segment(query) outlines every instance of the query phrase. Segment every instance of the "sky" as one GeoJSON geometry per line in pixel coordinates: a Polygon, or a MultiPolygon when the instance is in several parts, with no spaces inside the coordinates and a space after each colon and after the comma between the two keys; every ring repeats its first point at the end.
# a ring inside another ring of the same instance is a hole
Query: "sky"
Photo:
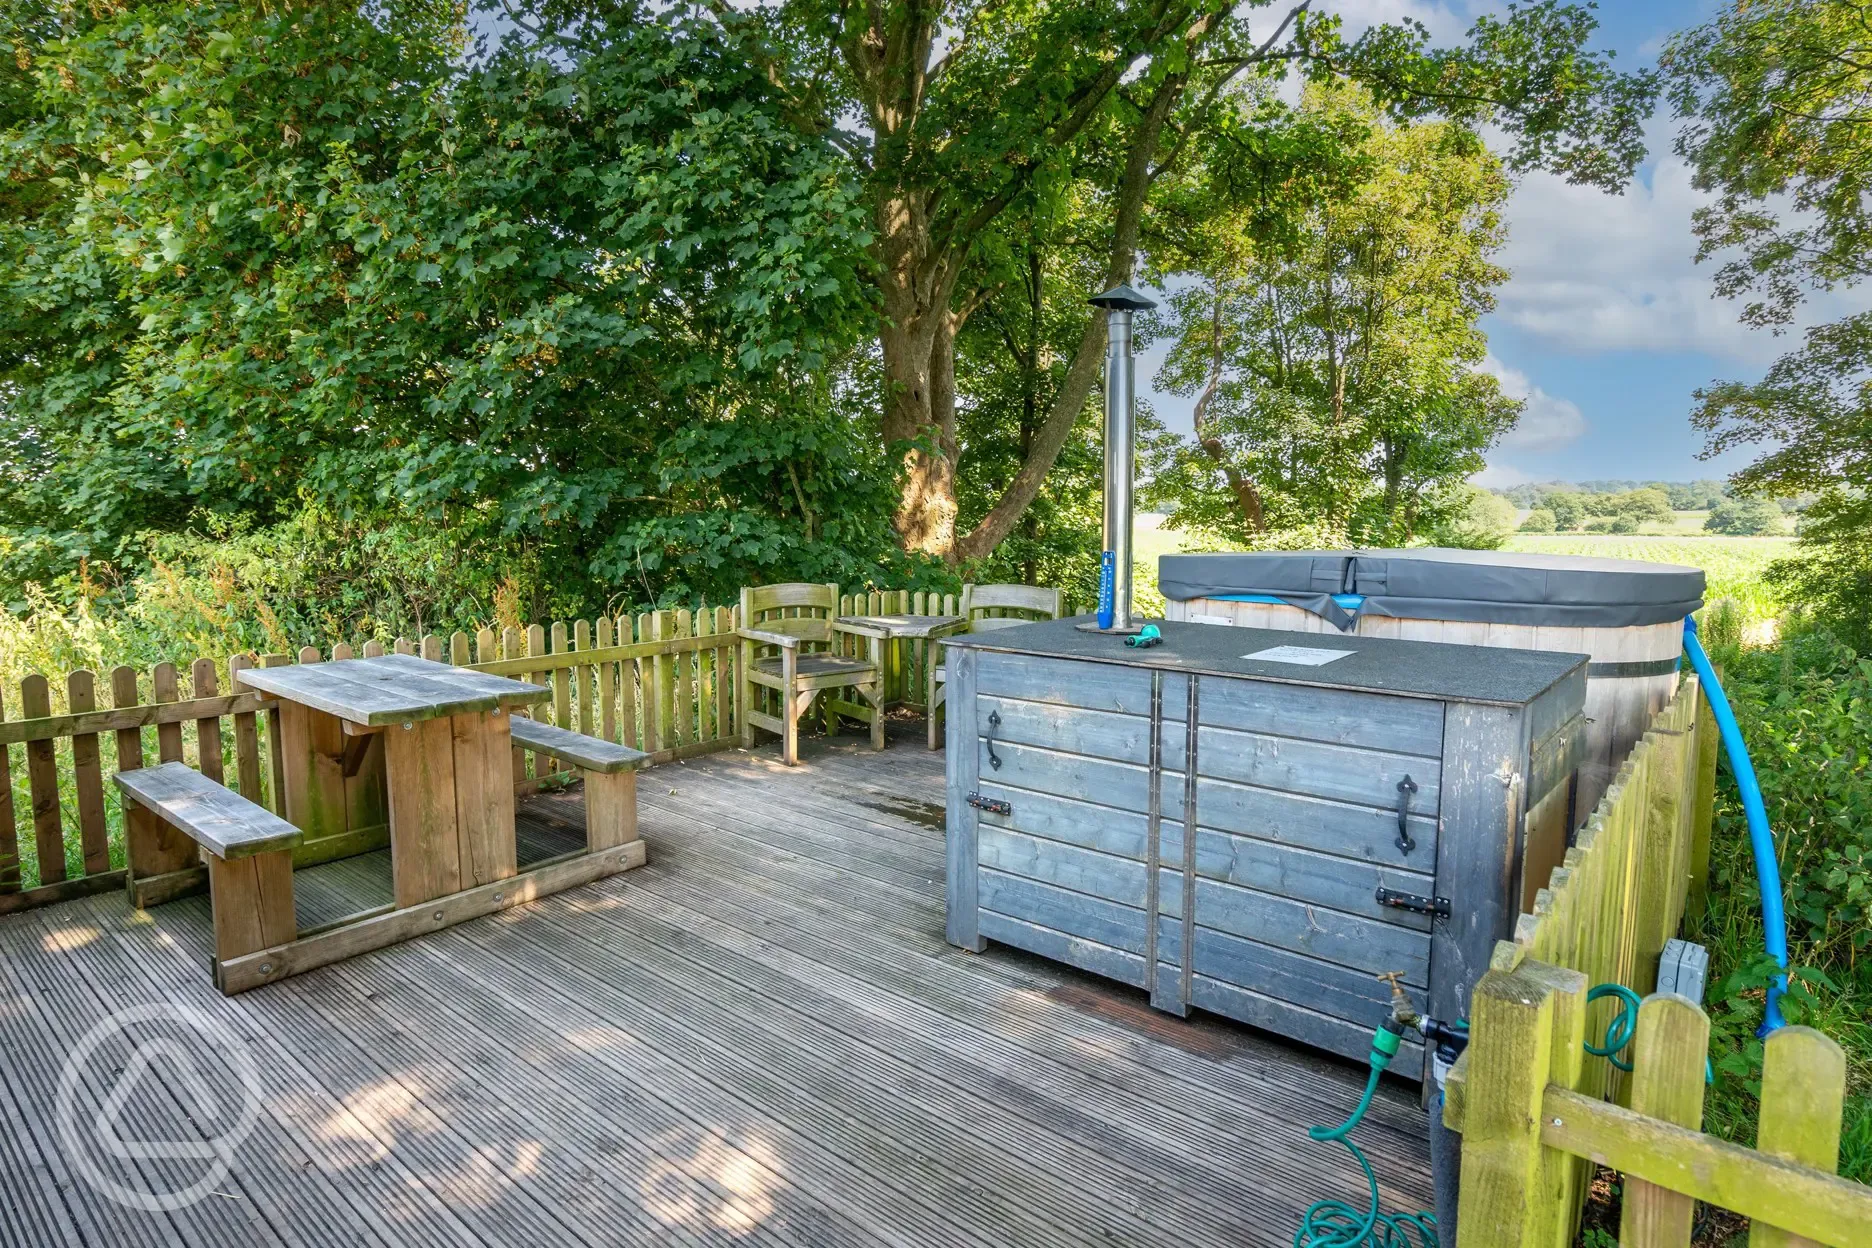
{"type": "MultiPolygon", "coordinates": [[[[1622,196],[1568,185],[1558,177],[1535,173],[1522,178],[1505,213],[1510,238],[1499,260],[1512,274],[1485,326],[1491,344],[1486,366],[1512,395],[1528,402],[1519,427],[1492,452],[1480,483],[1502,487],[1524,481],[1605,479],[1678,480],[1725,476],[1751,459],[1749,451],[1701,462],[1702,437],[1688,424],[1695,389],[1714,380],[1755,380],[1794,340],[1739,325],[1736,306],[1712,295],[1713,263],[1695,264],[1690,215],[1700,201],[1684,164],[1669,151],[1679,123],[1666,114],[1651,120],[1647,161],[1622,196]]],[[[1720,7],[1714,0],[1602,0],[1597,46],[1615,50],[1620,68],[1652,65],[1670,32],[1707,21],[1720,7]]],[[[1459,41],[1476,13],[1506,7],[1483,0],[1334,0],[1350,35],[1372,22],[1412,15],[1425,23],[1439,40],[1459,41]]],[[[1188,431],[1190,401],[1152,391],[1152,407],[1171,427],[1188,431]]],[[[1834,319],[1842,308],[1832,300],[1813,307],[1810,318],[1834,319]]],[[[1139,381],[1152,377],[1156,361],[1140,360],[1139,381]]]]}

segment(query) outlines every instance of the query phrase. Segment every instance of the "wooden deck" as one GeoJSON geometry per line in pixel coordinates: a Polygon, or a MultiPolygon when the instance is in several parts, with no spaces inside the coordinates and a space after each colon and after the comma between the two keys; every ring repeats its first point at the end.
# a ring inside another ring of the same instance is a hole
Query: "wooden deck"
{"type": "MultiPolygon", "coordinates": [[[[1323,1194],[1363,1200],[1364,1180],[1343,1150],[1306,1141],[1305,1125],[1337,1122],[1355,1101],[1364,1073],[1230,1025],[1153,1015],[1139,995],[1003,949],[970,956],[943,943],[942,755],[901,737],[885,752],[808,743],[804,767],[782,769],[771,750],[723,753],[641,775],[648,867],[229,999],[209,985],[207,905],[195,898],[137,915],[115,894],[0,919],[0,1243],[125,1245],[832,1244],[976,1245],[1287,1244],[1303,1207],[1323,1194]],[[220,1171],[210,1140],[239,1116],[232,1096],[200,1104],[196,1089],[239,1087],[230,1037],[251,1056],[255,1117],[220,1171]],[[97,1176],[126,1193],[184,1191],[207,1175],[206,1194],[181,1208],[151,1212],[106,1197],[97,1176]],[[128,1007],[145,1007],[117,1034],[93,1029],[128,1007]],[[166,1153],[135,1142],[192,1141],[166,1153]]],[[[1388,1087],[1359,1135],[1385,1183],[1386,1207],[1423,1208],[1431,1199],[1415,1091],[1388,1087]]],[[[299,873],[302,922],[322,921],[388,887],[367,857],[299,873]]],[[[523,806],[524,859],[582,828],[577,792],[536,798],[523,806]]]]}

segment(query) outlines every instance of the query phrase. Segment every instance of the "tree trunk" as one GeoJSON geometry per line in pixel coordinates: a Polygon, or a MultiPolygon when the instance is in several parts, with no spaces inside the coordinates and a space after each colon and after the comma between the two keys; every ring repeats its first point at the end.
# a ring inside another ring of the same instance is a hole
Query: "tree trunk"
{"type": "MultiPolygon", "coordinates": [[[[1106,317],[1094,310],[1062,384],[1031,446],[1031,451],[996,504],[970,532],[955,541],[953,562],[986,558],[1007,535],[1032,502],[1069,437],[1101,373],[1106,344],[1106,317]]],[[[1172,75],[1159,85],[1131,137],[1114,217],[1114,231],[1105,279],[1107,288],[1130,281],[1145,200],[1153,174],[1151,166],[1165,126],[1186,82],[1184,76],[1172,75]]]]}
{"type": "Polygon", "coordinates": [[[954,282],[952,261],[931,254],[934,246],[921,195],[909,194],[880,202],[877,221],[882,311],[879,334],[886,389],[881,433],[888,447],[914,443],[904,451],[904,474],[899,505],[893,521],[903,549],[946,557],[953,547],[955,526],[954,334],[957,321],[950,308],[954,282]]]}

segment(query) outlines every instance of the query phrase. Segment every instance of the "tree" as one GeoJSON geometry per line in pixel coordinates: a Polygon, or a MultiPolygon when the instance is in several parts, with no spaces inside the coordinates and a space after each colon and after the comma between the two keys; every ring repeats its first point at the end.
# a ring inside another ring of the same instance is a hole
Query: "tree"
{"type": "Polygon", "coordinates": [[[1430,535],[1433,545],[1466,549],[1497,549],[1515,529],[1515,509],[1509,501],[1481,488],[1465,484],[1454,487],[1456,498],[1430,535]]]}
{"type": "MultiPolygon", "coordinates": [[[[1297,192],[1289,169],[1223,146],[1198,165],[1181,190],[1180,208],[1192,224],[1167,240],[1155,257],[1163,268],[1201,275],[1172,293],[1162,329],[1173,340],[1158,381],[1173,392],[1196,397],[1194,438],[1180,451],[1184,463],[1160,475],[1152,496],[1176,509],[1171,521],[1254,543],[1272,531],[1314,520],[1359,542],[1401,542],[1436,521],[1430,511],[1450,496],[1449,487],[1484,467],[1482,455],[1521,410],[1479,366],[1487,345],[1476,321],[1493,306],[1493,287],[1507,276],[1491,259],[1503,239],[1499,208],[1509,189],[1499,164],[1473,134],[1449,123],[1387,124],[1361,92],[1346,88],[1313,88],[1282,123],[1262,122],[1254,133],[1284,166],[1324,145],[1339,149],[1334,176],[1297,192]],[[1233,508],[1215,506],[1225,493],[1233,508]]],[[[1274,101],[1249,97],[1242,107],[1286,112],[1274,101]]]]}
{"type": "Polygon", "coordinates": [[[15,458],[1,487],[15,575],[41,575],[75,553],[111,556],[160,509],[163,528],[204,507],[277,522],[308,498],[341,524],[420,523],[530,551],[544,584],[574,586],[589,604],[626,585],[638,598],[718,596],[746,580],[777,575],[861,580],[896,557],[879,537],[893,501],[881,450],[837,388],[864,325],[865,220],[848,167],[827,142],[800,133],[746,51],[683,14],[593,16],[577,53],[555,57],[512,40],[466,71],[454,60],[459,29],[422,6],[247,5],[223,0],[83,18],[66,14],[30,32],[31,98],[7,133],[1,184],[53,187],[1,220],[0,441],[15,458]]]}
{"type": "Polygon", "coordinates": [[[1732,536],[1754,536],[1781,533],[1784,524],[1781,509],[1773,500],[1757,497],[1723,501],[1712,509],[1704,527],[1709,532],[1732,536]]]}
{"type": "Polygon", "coordinates": [[[1542,508],[1531,509],[1519,526],[1519,531],[1532,534],[1551,534],[1557,531],[1556,517],[1552,511],[1542,508]]]}
{"type": "MultiPolygon", "coordinates": [[[[1436,49],[1417,23],[1380,24],[1353,42],[1307,1],[1105,0],[1010,10],[984,0],[942,6],[894,0],[862,7],[789,0],[751,9],[711,0],[710,9],[726,33],[759,35],[757,62],[782,93],[794,123],[844,149],[862,179],[872,232],[885,442],[904,457],[896,526],[903,547],[956,560],[980,559],[994,549],[1030,505],[1097,385],[1104,346],[1104,320],[1081,309],[1078,339],[1022,464],[971,529],[958,532],[956,342],[1000,277],[979,256],[1004,214],[1030,196],[1062,195],[1075,177],[1094,187],[1082,236],[1099,260],[1101,286],[1130,279],[1154,184],[1208,145],[1216,128],[1242,124],[1225,97],[1232,82],[1294,70],[1312,80],[1363,83],[1397,119],[1439,114],[1462,125],[1496,123],[1509,138],[1511,168],[1553,167],[1577,181],[1619,186],[1642,155],[1641,125],[1655,90],[1649,74],[1615,74],[1604,56],[1584,49],[1595,23],[1588,8],[1545,0],[1477,19],[1464,48],[1436,49]],[[1253,37],[1249,18],[1268,8],[1265,38],[1253,37]]],[[[590,6],[553,6],[546,15],[576,27],[590,6]]]]}
{"type": "Polygon", "coordinates": [[[1553,512],[1558,530],[1564,531],[1576,530],[1583,525],[1589,514],[1585,504],[1585,495],[1572,491],[1557,491],[1543,495],[1542,506],[1553,512]]]}
{"type": "MultiPolygon", "coordinates": [[[[1778,330],[1791,322],[1811,291],[1855,287],[1872,275],[1872,25],[1861,0],[1752,0],[1731,5],[1712,22],[1674,37],[1661,60],[1675,107],[1687,119],[1675,146],[1691,165],[1697,186],[1716,195],[1694,218],[1700,259],[1729,256],[1716,272],[1719,293],[1747,299],[1742,318],[1750,325],[1778,330]]],[[[1794,599],[1816,604],[1824,617],[1865,646],[1872,639],[1872,430],[1872,314],[1861,313],[1809,330],[1801,347],[1778,360],[1758,383],[1717,382],[1699,391],[1694,424],[1705,432],[1710,457],[1743,446],[1771,447],[1731,479],[1738,493],[1776,496],[1817,495],[1800,532],[1801,554],[1773,570],[1794,599]]]]}
{"type": "Polygon", "coordinates": [[[1648,487],[1643,489],[1635,490],[1616,497],[1617,514],[1631,518],[1636,526],[1647,522],[1670,523],[1675,517],[1668,492],[1664,488],[1648,487]]]}

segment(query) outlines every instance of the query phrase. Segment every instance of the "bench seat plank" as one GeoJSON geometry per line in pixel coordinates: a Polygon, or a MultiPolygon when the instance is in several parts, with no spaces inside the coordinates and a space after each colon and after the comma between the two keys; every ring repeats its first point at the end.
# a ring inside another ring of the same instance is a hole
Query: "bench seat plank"
{"type": "Polygon", "coordinates": [[[520,716],[511,716],[510,721],[511,738],[515,744],[539,751],[569,762],[584,770],[606,774],[640,769],[648,763],[650,756],[645,752],[520,716]]]}
{"type": "Polygon", "coordinates": [[[295,846],[304,838],[301,830],[267,810],[179,762],[167,762],[160,765],[116,773],[114,779],[124,794],[164,821],[185,833],[218,858],[231,860],[295,846]]]}

